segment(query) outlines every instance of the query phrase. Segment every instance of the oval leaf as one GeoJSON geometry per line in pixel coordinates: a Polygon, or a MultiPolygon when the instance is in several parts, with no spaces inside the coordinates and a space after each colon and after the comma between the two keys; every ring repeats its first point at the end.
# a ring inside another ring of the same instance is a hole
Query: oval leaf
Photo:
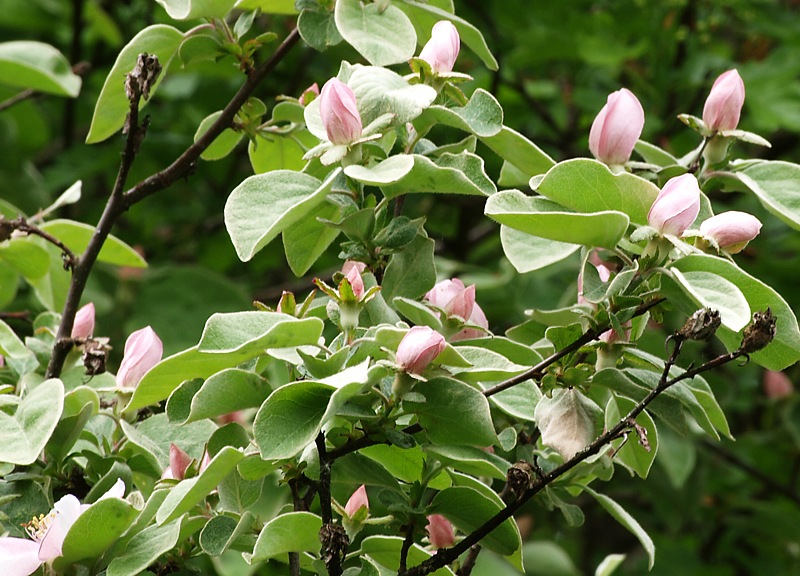
{"type": "Polygon", "coordinates": [[[60,380],[55,378],[46,380],[34,388],[23,397],[17,408],[16,413],[12,416],[0,411],[0,438],[14,440],[0,443],[0,462],[24,465],[32,464],[39,456],[57,425],[63,409],[64,395],[64,386],[60,380]]]}
{"type": "Polygon", "coordinates": [[[48,44],[32,41],[14,41],[0,43],[0,76],[3,80],[3,84],[60,96],[77,97],[81,87],[81,78],[73,73],[70,64],[60,51],[48,44]]]}
{"type": "Polygon", "coordinates": [[[582,214],[567,211],[555,203],[540,197],[529,197],[516,190],[506,190],[493,195],[487,201],[485,212],[493,220],[510,227],[535,236],[563,242],[598,247],[614,248],[625,233],[629,224],[629,217],[621,212],[611,211],[582,214]]]}
{"type": "Polygon", "coordinates": [[[279,170],[249,177],[233,190],[226,203],[224,211],[225,224],[239,258],[243,261],[248,261],[262,248],[283,231],[311,212],[327,195],[338,173],[338,169],[330,174],[323,183],[311,176],[287,170],[279,170]]]}
{"type": "Polygon", "coordinates": [[[369,62],[376,66],[384,66],[405,62],[413,56],[416,48],[416,31],[406,15],[394,5],[384,6],[383,11],[378,3],[365,4],[357,0],[337,0],[334,14],[335,22],[340,34],[349,43],[369,62]]]}
{"type": "MultiPolygon", "coordinates": [[[[103,141],[122,128],[130,107],[129,102],[125,94],[125,77],[134,67],[139,54],[144,52],[155,55],[162,67],[162,73],[151,90],[151,97],[162,79],[183,38],[183,33],[174,27],[158,24],[146,28],[140,32],[123,48],[105,81],[96,105],[86,142],[90,144],[103,141]]],[[[140,105],[140,109],[148,102],[144,100],[140,105]]]]}
{"type": "MultiPolygon", "coordinates": [[[[42,224],[41,229],[51,234],[60,240],[77,255],[84,252],[95,232],[95,228],[90,225],[69,220],[58,219],[42,224]]],[[[98,256],[98,260],[114,265],[141,268],[146,268],[147,264],[140,254],[121,240],[109,234],[98,256]]]]}

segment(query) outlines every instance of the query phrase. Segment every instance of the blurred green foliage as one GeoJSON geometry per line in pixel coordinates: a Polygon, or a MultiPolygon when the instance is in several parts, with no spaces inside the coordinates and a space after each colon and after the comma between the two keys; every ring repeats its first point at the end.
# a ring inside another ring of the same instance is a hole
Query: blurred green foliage
{"type": "MultiPolygon", "coordinates": [[[[494,93],[505,110],[505,123],[532,139],[556,159],[588,155],[588,128],[610,92],[624,85],[638,95],[646,112],[645,138],[680,156],[695,147],[699,139],[675,118],[681,112],[699,115],[708,89],[718,73],[737,66],[748,90],[740,127],[767,137],[774,145],[762,154],[769,159],[800,161],[800,3],[793,0],[663,0],[577,0],[562,3],[526,0],[456,0],[456,11],[481,28],[500,65],[499,72],[488,71],[467,48],[459,58],[459,69],[476,77],[466,90],[482,87],[494,93]]],[[[797,393],[782,400],[767,399],[761,386],[762,368],[729,366],[708,376],[737,440],[713,444],[663,431],[657,462],[670,464],[656,469],[647,482],[617,475],[605,492],[624,505],[652,535],[659,554],[653,574],[743,575],[800,573],[800,412],[797,393]]],[[[340,265],[336,243],[304,279],[292,276],[279,245],[273,245],[245,265],[238,260],[223,224],[222,209],[229,193],[251,170],[244,144],[221,161],[200,163],[194,176],[136,206],[122,220],[114,234],[141,250],[151,267],[143,273],[98,265],[85,297],[98,307],[98,332],[110,336],[118,360],[126,333],[150,323],[162,337],[166,355],[197,343],[205,319],[213,312],[247,309],[254,297],[273,306],[284,289],[307,293],[313,276],[329,277],[340,265]]],[[[0,113],[0,195],[29,215],[46,206],[77,179],[83,180],[83,199],[61,210],[65,217],[96,223],[116,174],[122,142],[120,135],[92,147],[83,144],[99,90],[121,47],[148,23],[171,22],[155,2],[148,0],[0,0],[0,39],[35,39],[55,45],[72,63],[87,62],[83,88],[76,101],[36,96],[0,113]]],[[[498,226],[483,216],[483,200],[474,197],[413,195],[405,203],[408,217],[426,216],[429,234],[436,240],[439,276],[456,275],[478,286],[478,298],[496,333],[523,320],[527,308],[549,309],[573,302],[578,256],[536,273],[517,275],[502,254],[498,226]]],[[[164,85],[145,111],[152,117],[149,132],[128,180],[133,183],[164,167],[187,147],[202,119],[223,107],[244,79],[233,58],[216,63],[200,63],[182,68],[177,58],[164,85]]],[[[571,528],[560,515],[531,502],[521,523],[529,527],[528,574],[589,574],[609,549],[630,554],[618,573],[643,574],[647,560],[633,537],[587,499],[583,528],[571,528]]],[[[797,286],[799,235],[766,213],[754,198],[733,194],[714,200],[758,215],[765,224],[761,234],[737,260],[741,266],[777,289],[796,311],[800,302],[797,286]]],[[[256,95],[272,107],[280,94],[295,95],[335,74],[341,59],[356,61],[359,56],[341,44],[320,54],[307,47],[295,50],[256,95]]],[[[271,30],[283,34],[293,26],[293,17],[259,16],[250,35],[271,30]]],[[[21,292],[10,309],[35,313],[42,310],[32,293],[21,292]]],[[[642,341],[654,352],[661,352],[668,327],[642,341]]],[[[17,93],[0,81],[0,102],[17,93]]],[[[722,351],[713,343],[708,351],[696,348],[698,358],[722,351]]],[[[22,333],[32,329],[22,321],[10,321],[22,333]]],[[[794,381],[800,376],[797,366],[786,371],[794,381]]],[[[500,162],[486,168],[496,179],[500,162]]]]}

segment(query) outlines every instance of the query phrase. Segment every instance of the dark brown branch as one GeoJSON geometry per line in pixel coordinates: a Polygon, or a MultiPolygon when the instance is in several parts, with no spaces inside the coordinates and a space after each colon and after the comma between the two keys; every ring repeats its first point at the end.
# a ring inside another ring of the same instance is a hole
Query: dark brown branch
{"type": "Polygon", "coordinates": [[[332,460],[327,451],[324,433],[320,432],[315,441],[318,453],[320,469],[320,478],[317,484],[322,522],[322,526],[319,536],[322,545],[321,556],[326,566],[329,576],[341,576],[343,571],[342,564],[349,545],[349,539],[343,526],[333,522],[330,487],[332,460]]]}
{"type": "Polygon", "coordinates": [[[257,85],[267,77],[300,38],[296,27],[267,61],[253,72],[209,129],[168,167],[138,183],[127,192],[122,193],[136,149],[143,134],[138,128],[138,106],[131,106],[132,115],[127,124],[130,128],[119,172],[114,187],[98,224],[85,252],[74,269],[72,279],[62,314],[62,321],[59,328],[47,372],[48,377],[57,377],[60,373],[72,344],[69,338],[80,299],[91,271],[103,245],[120,215],[137,202],[152,194],[165,189],[192,171],[200,155],[233,120],[234,116],[254,91],[257,85]]]}
{"type": "Polygon", "coordinates": [[[0,233],[4,239],[10,235],[10,231],[15,230],[31,235],[35,235],[40,237],[52,244],[61,250],[65,270],[73,270],[78,261],[74,254],[63,242],[34,225],[30,224],[21,216],[13,220],[7,220],[0,216],[0,233]]]}
{"type": "Polygon", "coordinates": [[[469,553],[460,567],[457,572],[457,576],[470,576],[474,567],[478,557],[482,549],[481,545],[475,545],[470,549],[469,553]]]}
{"type": "Polygon", "coordinates": [[[405,571],[407,568],[408,554],[414,542],[414,526],[412,522],[406,528],[405,536],[403,542],[400,553],[399,564],[399,572],[405,571]]]}
{"type": "Polygon", "coordinates": [[[599,437],[583,450],[561,465],[547,473],[534,478],[532,486],[502,510],[451,548],[441,549],[432,557],[418,565],[403,572],[398,572],[399,576],[423,576],[452,563],[462,554],[478,543],[486,536],[511,517],[524,504],[548,485],[588,458],[598,453],[608,443],[622,436],[631,426],[631,422],[657,397],[675,383],[723,365],[746,354],[740,350],[720,356],[696,368],[687,371],[671,379],[667,379],[670,367],[680,350],[677,345],[670,359],[666,363],[664,372],[657,386],[624,417],[614,426],[599,437]]]}
{"type": "MultiPolygon", "coordinates": [[[[546,369],[562,358],[576,351],[586,344],[598,338],[603,333],[610,328],[610,323],[604,323],[601,325],[588,331],[569,345],[558,351],[535,366],[524,372],[508,379],[484,391],[484,396],[489,397],[530,379],[539,380],[543,377],[546,369]]],[[[667,299],[661,297],[642,304],[636,309],[633,317],[640,316],[667,299]]]]}

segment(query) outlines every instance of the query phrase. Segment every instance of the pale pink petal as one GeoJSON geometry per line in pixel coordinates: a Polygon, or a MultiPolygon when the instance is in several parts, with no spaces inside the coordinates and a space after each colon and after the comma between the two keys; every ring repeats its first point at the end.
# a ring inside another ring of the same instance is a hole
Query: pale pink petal
{"type": "Polygon", "coordinates": [[[81,505],[79,501],[75,496],[68,494],[63,497],[55,504],[54,509],[56,516],[50,525],[40,543],[39,552],[39,560],[46,562],[62,555],[62,548],[64,540],[69,530],[81,513],[81,505]]]}
{"type": "Polygon", "coordinates": [[[31,540],[21,538],[7,537],[1,537],[0,542],[0,573],[4,576],[28,576],[37,570],[43,561],[39,559],[39,544],[31,540]]]}

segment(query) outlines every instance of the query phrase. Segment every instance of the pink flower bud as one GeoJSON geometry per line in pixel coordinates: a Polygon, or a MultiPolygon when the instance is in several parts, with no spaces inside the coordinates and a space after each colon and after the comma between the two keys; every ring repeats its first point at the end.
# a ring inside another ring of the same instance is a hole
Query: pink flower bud
{"type": "Polygon", "coordinates": [[[608,165],[623,165],[629,160],[634,147],[642,132],[645,120],[643,108],[634,94],[627,89],[623,88],[609,95],[606,103],[595,119],[590,130],[589,147],[594,157],[608,165]]]}
{"type": "Polygon", "coordinates": [[[735,130],[738,124],[745,97],[745,86],[737,70],[732,69],[719,76],[714,83],[704,106],[703,113],[703,119],[708,128],[713,131],[735,130]]]}
{"type": "Polygon", "coordinates": [[[362,278],[361,273],[365,268],[365,264],[348,260],[343,264],[342,272],[349,283],[357,299],[361,299],[365,291],[365,287],[362,278]]]}
{"type": "Polygon", "coordinates": [[[169,466],[162,475],[162,479],[184,480],[186,471],[192,460],[192,458],[184,451],[179,447],[171,442],[169,452],[169,466]]]}
{"type": "Polygon", "coordinates": [[[679,236],[695,221],[700,209],[700,189],[697,179],[689,173],[671,179],[665,184],[652,205],[648,214],[648,224],[662,234],[668,234],[679,236]]]}
{"type": "Polygon", "coordinates": [[[460,49],[460,39],[459,34],[456,28],[450,21],[444,20],[438,22],[433,26],[430,39],[425,45],[421,51],[419,57],[427,62],[434,73],[439,74],[448,73],[452,71],[460,49]]]}
{"type": "MultiPolygon", "coordinates": [[[[449,338],[452,342],[483,337],[487,335],[484,331],[473,328],[465,328],[449,338]]],[[[488,321],[484,313],[478,304],[476,302],[468,319],[469,323],[476,325],[488,330],[488,321]]]]}
{"type": "Polygon", "coordinates": [[[701,224],[700,229],[702,236],[715,242],[719,248],[733,254],[740,252],[747,244],[759,234],[762,224],[757,218],[747,213],[736,211],[728,211],[707,219],[701,224]]]}
{"type": "Polygon", "coordinates": [[[462,281],[458,279],[439,281],[424,297],[434,305],[442,309],[449,315],[459,316],[463,319],[469,319],[475,305],[475,285],[465,287],[462,281]]]}
{"type": "Polygon", "coordinates": [[[369,503],[365,485],[362,484],[351,496],[345,506],[345,512],[350,519],[363,507],[369,510],[369,503]]]}
{"type": "Polygon", "coordinates": [[[408,373],[421,374],[446,347],[446,342],[442,335],[426,326],[415,326],[408,331],[399,344],[396,354],[396,362],[401,369],[408,373]]]}
{"type": "Polygon", "coordinates": [[[447,548],[454,544],[455,538],[453,525],[443,516],[438,514],[427,515],[428,523],[426,529],[431,545],[437,548],[447,548]]]}
{"type": "Polygon", "coordinates": [[[790,396],[794,391],[794,387],[792,381],[784,372],[767,370],[764,374],[763,379],[763,386],[764,392],[769,399],[781,399],[790,396]]]}
{"type": "Polygon", "coordinates": [[[126,341],[123,359],[116,376],[116,383],[118,388],[135,388],[146,373],[161,360],[163,353],[163,344],[151,327],[148,326],[131,334],[126,341]]]}
{"type": "Polygon", "coordinates": [[[335,78],[331,78],[323,87],[321,91],[319,109],[322,121],[329,139],[333,144],[342,145],[350,144],[359,138],[362,133],[362,121],[356,105],[356,98],[350,87],[335,78]]]}
{"type": "Polygon", "coordinates": [[[71,334],[72,339],[83,339],[90,338],[93,333],[95,325],[95,309],[94,304],[90,302],[79,309],[76,314],[71,334]]]}

